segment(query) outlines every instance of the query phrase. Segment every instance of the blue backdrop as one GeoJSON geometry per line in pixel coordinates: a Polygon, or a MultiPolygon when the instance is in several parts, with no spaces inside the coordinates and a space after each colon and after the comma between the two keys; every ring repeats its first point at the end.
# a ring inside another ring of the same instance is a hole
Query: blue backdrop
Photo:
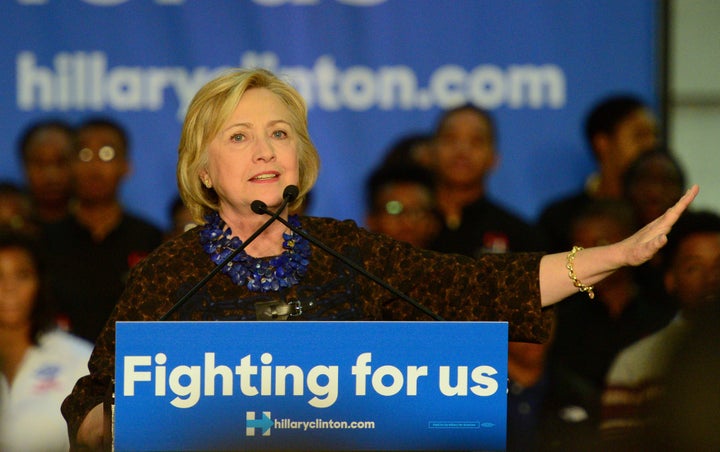
{"type": "Polygon", "coordinates": [[[0,107],[0,179],[22,180],[15,149],[18,132],[30,121],[54,115],[76,122],[93,113],[111,115],[129,127],[134,171],[122,190],[126,206],[163,226],[167,225],[167,206],[176,192],[175,175],[176,149],[184,108],[198,87],[223,68],[234,66],[264,66],[288,77],[301,91],[309,102],[311,134],[322,156],[322,169],[310,213],[363,221],[363,181],[390,144],[405,133],[430,130],[441,109],[470,101],[493,111],[498,121],[501,162],[490,181],[490,195],[533,220],[544,202],[580,185],[593,166],[581,134],[582,117],[596,100],[615,91],[632,91],[656,106],[658,97],[658,1],[633,1],[411,0],[5,0],[0,8],[2,100],[0,107]]]}

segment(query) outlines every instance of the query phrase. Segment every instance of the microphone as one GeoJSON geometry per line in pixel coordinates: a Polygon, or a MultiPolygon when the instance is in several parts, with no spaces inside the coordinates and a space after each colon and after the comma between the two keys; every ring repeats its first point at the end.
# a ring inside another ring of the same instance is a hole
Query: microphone
{"type": "MultiPolygon", "coordinates": [[[[281,213],[289,203],[293,201],[297,198],[299,191],[296,186],[292,185],[285,188],[283,192],[283,200],[277,212],[273,213],[270,218],[236,249],[214,268],[201,280],[180,298],[159,320],[162,321],[166,320],[181,307],[211,279],[234,258],[260,235],[266,229],[275,221],[279,219],[281,213]]],[[[251,204],[251,208],[253,212],[258,213],[256,209],[263,208],[267,210],[267,206],[263,201],[255,200],[251,204]]]]}
{"type": "Polygon", "coordinates": [[[287,200],[287,203],[291,203],[296,200],[299,195],[299,188],[294,185],[290,185],[286,187],[285,188],[283,192],[283,199],[287,200]]]}
{"type": "MultiPolygon", "coordinates": [[[[378,284],[396,296],[402,299],[431,318],[438,321],[445,320],[440,316],[409,296],[401,292],[395,288],[343,255],[334,250],[307,232],[300,228],[295,227],[286,220],[278,216],[278,213],[282,211],[282,207],[278,212],[272,212],[263,201],[253,201],[251,208],[257,214],[264,214],[269,215],[279,221],[291,230],[306,239],[313,244],[367,278],[378,284]]],[[[290,192],[298,193],[297,187],[291,185],[285,188],[284,194],[290,192]]]]}
{"type": "MultiPolygon", "coordinates": [[[[284,209],[286,205],[292,202],[297,198],[299,194],[299,190],[297,186],[293,185],[289,185],[284,189],[283,194],[283,201],[284,203],[278,211],[277,213],[271,214],[276,220],[279,215],[284,209]]],[[[254,200],[251,204],[251,209],[254,213],[259,214],[264,214],[268,210],[267,204],[260,200],[254,200]]]]}

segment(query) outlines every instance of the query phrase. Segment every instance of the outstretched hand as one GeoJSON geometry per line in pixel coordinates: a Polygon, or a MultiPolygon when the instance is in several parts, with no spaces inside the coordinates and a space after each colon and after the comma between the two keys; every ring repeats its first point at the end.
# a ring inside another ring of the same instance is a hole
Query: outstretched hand
{"type": "Polygon", "coordinates": [[[619,243],[625,250],[624,254],[627,260],[625,265],[636,266],[643,264],[652,258],[667,242],[667,235],[670,231],[672,227],[698,194],[699,190],[698,185],[693,185],[677,202],[674,206],[670,207],[665,213],[648,224],[631,236],[619,243]]]}
{"type": "MultiPolygon", "coordinates": [[[[609,245],[593,247],[579,251],[575,261],[574,271],[578,274],[577,278],[586,286],[592,286],[618,269],[627,266],[638,266],[650,260],[667,242],[667,235],[682,214],[698,194],[699,187],[695,184],[679,199],[677,203],[663,214],[626,239],[609,245]]],[[[539,275],[542,306],[548,306],[565,298],[577,290],[568,277],[567,266],[568,255],[564,253],[554,253],[543,256],[540,262],[540,270],[539,275]]]]}

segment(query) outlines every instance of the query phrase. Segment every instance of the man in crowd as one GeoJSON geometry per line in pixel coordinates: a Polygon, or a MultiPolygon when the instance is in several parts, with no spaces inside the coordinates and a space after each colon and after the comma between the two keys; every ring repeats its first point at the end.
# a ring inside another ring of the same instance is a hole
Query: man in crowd
{"type": "Polygon", "coordinates": [[[59,308],[72,332],[89,340],[94,341],[120,296],[130,268],[162,242],[162,233],[157,227],[127,211],[119,199],[120,186],[130,171],[128,136],[122,126],[111,120],[103,118],[91,118],[77,127],[77,145],[72,164],[76,204],[69,218],[47,228],[48,250],[52,260],[52,284],[59,308]]]}

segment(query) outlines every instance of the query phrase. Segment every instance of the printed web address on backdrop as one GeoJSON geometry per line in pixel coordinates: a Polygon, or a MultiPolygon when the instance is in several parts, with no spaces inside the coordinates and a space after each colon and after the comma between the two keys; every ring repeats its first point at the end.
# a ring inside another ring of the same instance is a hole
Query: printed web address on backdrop
{"type": "Polygon", "coordinates": [[[326,420],[318,418],[310,421],[300,421],[287,418],[273,419],[272,414],[266,410],[260,413],[249,411],[246,414],[246,436],[254,436],[258,433],[264,436],[270,436],[272,430],[300,430],[304,431],[342,429],[348,430],[365,429],[375,429],[375,421],[350,421],[326,420]]]}
{"type": "MultiPolygon", "coordinates": [[[[445,108],[469,102],[488,109],[504,106],[515,109],[562,108],[566,102],[566,79],[563,70],[555,64],[514,64],[503,67],[491,64],[481,64],[469,69],[449,63],[432,69],[425,85],[421,86],[414,68],[404,65],[371,67],[359,65],[342,68],[337,66],[332,56],[324,55],[316,59],[312,66],[281,66],[277,55],[271,52],[245,52],[240,59],[242,67],[264,67],[288,79],[303,95],[310,109],[363,111],[375,108],[383,110],[426,110],[436,107],[445,108]]],[[[173,96],[178,105],[178,119],[182,117],[192,97],[201,86],[228,68],[199,66],[194,68],[172,67],[112,66],[105,52],[59,52],[48,61],[40,61],[35,53],[26,50],[16,56],[16,102],[19,109],[25,111],[111,110],[124,111],[155,111],[165,108],[166,96],[173,96]]]]}

